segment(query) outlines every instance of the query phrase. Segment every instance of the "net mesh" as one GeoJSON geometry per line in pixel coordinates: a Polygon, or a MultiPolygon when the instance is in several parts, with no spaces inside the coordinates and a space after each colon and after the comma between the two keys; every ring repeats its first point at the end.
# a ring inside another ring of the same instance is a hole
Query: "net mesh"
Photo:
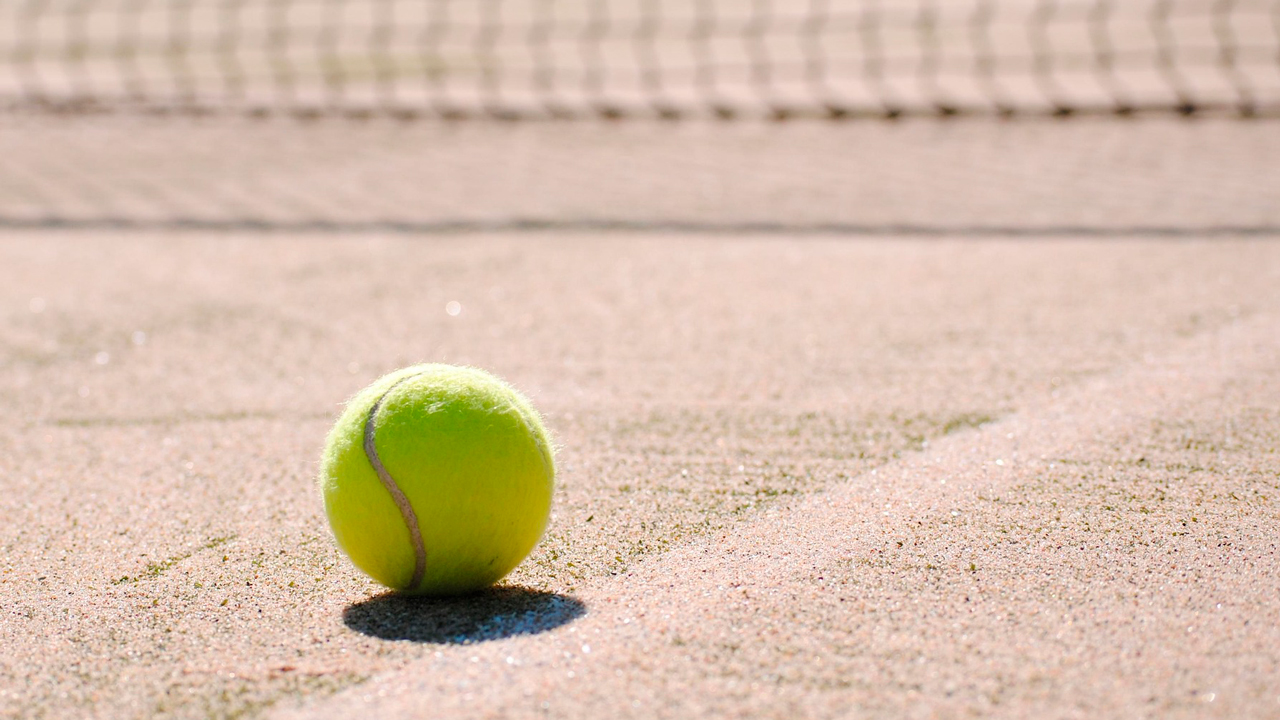
{"type": "Polygon", "coordinates": [[[1050,113],[1226,110],[1248,115],[1275,111],[1280,104],[1280,0],[431,0],[17,0],[0,5],[0,102],[11,108],[322,114],[433,115],[447,117],[804,116],[1046,112],[1050,113]]]}

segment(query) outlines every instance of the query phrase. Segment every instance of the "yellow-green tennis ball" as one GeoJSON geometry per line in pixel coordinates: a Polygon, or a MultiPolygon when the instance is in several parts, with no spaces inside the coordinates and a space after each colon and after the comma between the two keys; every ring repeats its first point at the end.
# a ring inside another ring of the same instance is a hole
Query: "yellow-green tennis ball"
{"type": "Polygon", "coordinates": [[[410,594],[453,595],[481,589],[502,578],[526,557],[541,537],[549,517],[554,481],[553,451],[540,418],[526,398],[496,377],[477,369],[437,364],[413,366],[384,376],[352,398],[328,436],[319,477],[326,513],[338,544],[358,568],[385,586],[410,594]]]}

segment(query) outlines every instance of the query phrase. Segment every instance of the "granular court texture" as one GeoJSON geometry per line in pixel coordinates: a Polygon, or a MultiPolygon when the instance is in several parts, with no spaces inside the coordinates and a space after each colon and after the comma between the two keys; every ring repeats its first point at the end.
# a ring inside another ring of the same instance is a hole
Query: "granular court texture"
{"type": "MultiPolygon", "coordinates": [[[[35,196],[4,195],[7,226],[0,234],[0,513],[0,716],[29,718],[622,717],[1280,717],[1280,248],[1267,178],[1279,159],[1269,125],[1142,122],[1126,125],[911,125],[865,129],[916,150],[889,170],[895,205],[855,191],[793,197],[783,176],[720,175],[723,201],[785,220],[782,206],[823,222],[733,227],[727,205],[704,206],[651,185],[634,200],[670,222],[614,228],[571,222],[544,207],[545,230],[432,225],[392,197],[382,206],[401,226],[358,218],[307,229],[284,215],[186,228],[171,215],[136,213],[114,226],[93,202],[72,206],[69,189],[35,196]],[[547,537],[502,587],[468,599],[414,602],[386,594],[347,563],[330,540],[314,481],[324,435],[345,399],[383,372],[423,360],[477,365],[519,386],[544,413],[558,450],[559,484],[547,537]],[[1029,185],[1017,169],[1031,157],[1048,169],[1044,185],[1029,185]],[[1096,130],[1118,154],[1105,165],[1085,140],[1096,130]],[[1187,151],[1164,158],[1159,146],[1172,140],[1187,151]]],[[[780,151],[791,132],[801,153],[855,141],[806,128],[746,131],[742,144],[780,151]]],[[[297,187],[359,195],[359,157],[324,179],[300,168],[297,187]]],[[[725,143],[685,161],[702,169],[751,166],[725,143]]],[[[618,178],[594,183],[611,218],[631,211],[618,178]]],[[[22,167],[53,173],[62,143],[20,157],[22,167]]],[[[222,167],[188,182],[231,183],[237,171],[222,167]]],[[[73,119],[44,131],[84,140],[73,119]]],[[[680,187],[711,186],[687,173],[671,178],[680,187]]],[[[464,197],[439,215],[466,219],[464,197]]],[[[199,215],[197,201],[164,210],[199,215]]]]}

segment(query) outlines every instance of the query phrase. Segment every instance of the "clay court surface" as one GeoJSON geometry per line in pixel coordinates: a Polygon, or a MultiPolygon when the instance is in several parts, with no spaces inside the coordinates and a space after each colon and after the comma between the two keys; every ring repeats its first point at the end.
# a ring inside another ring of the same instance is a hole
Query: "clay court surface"
{"type": "Polygon", "coordinates": [[[1280,718],[1280,133],[1273,122],[1174,119],[730,125],[319,122],[9,116],[0,128],[0,572],[0,715],[17,718],[780,717],[833,718],[1280,718]],[[344,399],[384,372],[422,360],[489,368],[530,395],[557,439],[559,475],[553,517],[542,545],[501,587],[476,597],[434,602],[393,597],[359,574],[333,546],[314,483],[322,442],[344,399]]]}

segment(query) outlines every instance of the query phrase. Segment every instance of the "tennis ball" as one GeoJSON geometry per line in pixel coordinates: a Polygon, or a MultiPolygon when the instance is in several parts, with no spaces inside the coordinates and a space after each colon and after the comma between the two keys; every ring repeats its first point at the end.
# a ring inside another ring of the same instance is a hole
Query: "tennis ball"
{"type": "Polygon", "coordinates": [[[499,580],[523,560],[541,538],[549,516],[555,474],[552,448],[539,416],[526,398],[497,378],[479,369],[428,363],[403,369],[382,377],[351,399],[329,434],[321,464],[319,483],[326,513],[338,545],[362,571],[384,585],[407,594],[454,595],[481,589],[499,580]]]}

